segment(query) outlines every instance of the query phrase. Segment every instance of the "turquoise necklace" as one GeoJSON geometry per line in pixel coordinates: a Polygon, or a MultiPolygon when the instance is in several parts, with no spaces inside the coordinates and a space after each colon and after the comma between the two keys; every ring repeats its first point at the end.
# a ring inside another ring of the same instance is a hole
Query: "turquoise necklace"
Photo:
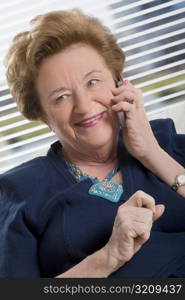
{"type": "Polygon", "coordinates": [[[73,164],[68,161],[65,160],[66,163],[75,179],[79,182],[89,178],[92,182],[93,183],[88,192],[91,195],[99,196],[112,202],[118,202],[124,190],[122,184],[113,182],[111,180],[120,169],[120,167],[119,166],[109,172],[105,179],[103,181],[99,181],[97,177],[94,178],[90,176],[85,173],[83,173],[81,169],[77,167],[73,164]]]}

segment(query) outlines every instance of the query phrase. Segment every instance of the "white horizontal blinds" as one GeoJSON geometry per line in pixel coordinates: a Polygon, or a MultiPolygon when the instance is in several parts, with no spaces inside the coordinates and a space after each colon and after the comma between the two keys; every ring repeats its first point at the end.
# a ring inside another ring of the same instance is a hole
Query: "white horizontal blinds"
{"type": "Polygon", "coordinates": [[[154,1],[146,3],[133,9],[124,10],[124,14],[119,14],[114,21],[116,27],[114,31],[118,38],[119,42],[126,54],[126,63],[124,71],[125,77],[132,81],[138,87],[144,91],[145,107],[148,112],[160,109],[180,101],[185,101],[185,1],[181,0],[174,0],[170,1],[154,1]]]}
{"type": "Polygon", "coordinates": [[[0,171],[3,172],[12,167],[35,156],[41,155],[47,150],[50,143],[56,139],[53,133],[49,131],[45,124],[41,124],[38,122],[31,122],[23,118],[14,106],[15,103],[13,101],[10,97],[9,93],[7,91],[7,95],[2,96],[0,100],[0,171]]]}
{"type": "Polygon", "coordinates": [[[45,125],[38,122],[31,122],[27,120],[17,111],[17,107],[10,94],[5,78],[5,70],[2,62],[11,40],[16,33],[26,30],[30,28],[29,21],[37,15],[51,10],[66,9],[77,7],[101,19],[105,25],[109,26],[118,38],[118,42],[125,52],[126,56],[126,63],[124,71],[125,76],[144,91],[146,110],[157,109],[165,105],[169,105],[175,101],[181,101],[185,99],[185,22],[185,0],[157,1],[159,0],[141,0],[135,1],[131,0],[66,0],[33,0],[29,2],[25,0],[0,1],[0,36],[1,40],[0,47],[0,173],[38,155],[45,154],[49,146],[56,138],[53,133],[49,131],[45,125]]]}

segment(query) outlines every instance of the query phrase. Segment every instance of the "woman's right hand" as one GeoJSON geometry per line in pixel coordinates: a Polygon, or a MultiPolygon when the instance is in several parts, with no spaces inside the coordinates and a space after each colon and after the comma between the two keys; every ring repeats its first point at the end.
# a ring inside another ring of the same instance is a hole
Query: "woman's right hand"
{"type": "Polygon", "coordinates": [[[155,201],[153,197],[146,193],[142,191],[137,191],[129,200],[120,206],[117,213],[113,227],[112,233],[110,238],[104,249],[106,253],[108,264],[113,273],[115,271],[125,263],[129,261],[133,256],[149,238],[153,222],[159,218],[163,213],[165,208],[164,205],[155,205],[155,201]]]}

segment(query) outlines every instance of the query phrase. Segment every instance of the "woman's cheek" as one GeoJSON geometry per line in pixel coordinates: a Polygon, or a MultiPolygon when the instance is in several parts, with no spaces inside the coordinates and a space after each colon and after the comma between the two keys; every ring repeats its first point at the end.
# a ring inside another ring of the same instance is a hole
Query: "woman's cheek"
{"type": "Polygon", "coordinates": [[[102,88],[100,92],[99,96],[100,94],[102,104],[106,105],[107,107],[111,105],[111,100],[113,96],[111,92],[112,91],[106,88],[103,89],[102,88]]]}

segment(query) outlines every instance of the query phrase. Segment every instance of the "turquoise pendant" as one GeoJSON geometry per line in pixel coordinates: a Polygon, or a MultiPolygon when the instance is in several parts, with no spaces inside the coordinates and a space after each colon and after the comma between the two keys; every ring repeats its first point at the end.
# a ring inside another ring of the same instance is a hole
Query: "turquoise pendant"
{"type": "Polygon", "coordinates": [[[111,181],[103,181],[105,182],[100,182],[93,184],[90,188],[88,193],[91,195],[93,195],[101,197],[115,203],[119,201],[122,194],[124,190],[123,189],[122,185],[111,181]]]}

